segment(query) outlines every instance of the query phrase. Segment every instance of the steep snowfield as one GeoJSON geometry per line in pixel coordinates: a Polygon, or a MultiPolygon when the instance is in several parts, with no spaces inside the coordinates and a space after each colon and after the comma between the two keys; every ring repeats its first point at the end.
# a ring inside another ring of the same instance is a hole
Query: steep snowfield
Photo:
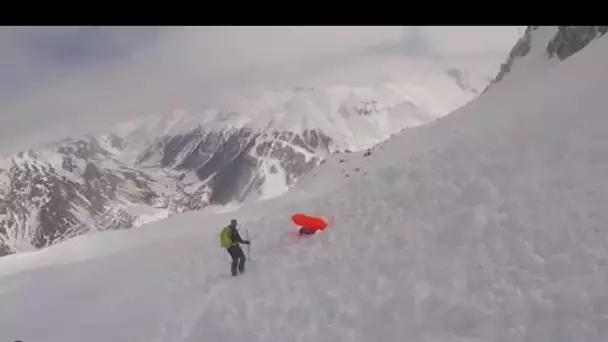
{"type": "Polygon", "coordinates": [[[123,231],[82,236],[42,251],[9,256],[0,260],[0,331],[6,341],[158,341],[498,341],[608,341],[608,211],[608,119],[606,107],[608,40],[601,38],[559,65],[550,66],[542,77],[502,84],[438,122],[401,133],[369,154],[334,155],[284,196],[250,204],[228,213],[190,213],[150,224],[148,229],[123,231]],[[229,255],[219,247],[219,229],[235,216],[253,239],[247,273],[236,279],[229,276],[229,255]],[[326,216],[334,224],[324,233],[301,239],[296,237],[289,216],[296,211],[326,216]]]}

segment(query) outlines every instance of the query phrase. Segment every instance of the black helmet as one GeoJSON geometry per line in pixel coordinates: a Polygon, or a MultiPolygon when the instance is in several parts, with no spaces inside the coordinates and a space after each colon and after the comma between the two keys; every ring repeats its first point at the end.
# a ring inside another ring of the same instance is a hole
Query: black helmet
{"type": "Polygon", "coordinates": [[[230,223],[230,226],[235,227],[236,227],[237,223],[238,222],[234,219],[232,219],[230,223]]]}

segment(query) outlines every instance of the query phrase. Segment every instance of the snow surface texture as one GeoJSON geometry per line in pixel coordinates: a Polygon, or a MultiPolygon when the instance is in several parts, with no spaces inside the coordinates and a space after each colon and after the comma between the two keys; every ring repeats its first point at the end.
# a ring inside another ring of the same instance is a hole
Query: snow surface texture
{"type": "Polygon", "coordinates": [[[493,88],[482,97],[437,122],[400,134],[366,156],[362,152],[332,157],[284,196],[248,205],[229,213],[189,213],[149,225],[149,229],[122,231],[82,236],[39,252],[8,256],[0,261],[0,329],[3,339],[30,341],[150,342],[195,341],[514,341],[608,341],[608,234],[606,230],[608,198],[608,119],[606,107],[608,40],[599,39],[561,64],[552,66],[542,77],[493,88]],[[229,276],[229,255],[219,247],[219,230],[234,216],[253,238],[247,272],[237,279],[229,276]],[[333,224],[327,231],[310,237],[296,238],[289,216],[296,211],[326,216],[333,224]]]}

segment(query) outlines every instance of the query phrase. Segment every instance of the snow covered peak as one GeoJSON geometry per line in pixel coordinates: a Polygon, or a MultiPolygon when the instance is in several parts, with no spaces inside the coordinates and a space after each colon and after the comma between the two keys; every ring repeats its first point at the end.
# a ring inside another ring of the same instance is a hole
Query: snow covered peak
{"type": "Polygon", "coordinates": [[[544,73],[546,69],[566,59],[586,46],[595,39],[605,34],[608,30],[608,26],[529,26],[523,35],[512,49],[506,62],[502,64],[499,72],[488,88],[495,83],[500,82],[508,75],[508,78],[515,78],[521,80],[513,82],[518,82],[534,74],[544,73]]]}
{"type": "Polygon", "coordinates": [[[608,26],[559,26],[557,33],[549,43],[547,47],[547,51],[551,57],[557,56],[562,61],[566,59],[585,47],[592,41],[604,35],[608,30],[608,26]]]}
{"type": "Polygon", "coordinates": [[[139,119],[119,126],[119,130],[125,133],[127,141],[135,142],[139,139],[146,142],[139,145],[151,145],[150,137],[159,137],[183,134],[197,128],[216,132],[246,130],[269,133],[278,132],[291,132],[297,134],[303,134],[308,131],[321,132],[332,139],[332,151],[357,150],[368,148],[407,127],[412,127],[430,122],[461,106],[473,98],[479,90],[469,86],[463,86],[462,82],[466,82],[466,73],[462,73],[455,79],[453,70],[442,70],[427,74],[428,78],[423,81],[383,82],[367,86],[300,87],[284,90],[261,90],[253,94],[234,98],[227,102],[220,108],[207,108],[199,112],[180,111],[173,114],[139,119]]]}
{"type": "Polygon", "coordinates": [[[544,67],[549,58],[546,48],[550,41],[556,34],[558,30],[558,26],[529,26],[525,31],[524,35],[520,38],[511,51],[505,63],[502,64],[499,72],[490,86],[495,83],[501,81],[508,73],[510,78],[515,74],[526,78],[528,72],[537,72],[544,67]]]}

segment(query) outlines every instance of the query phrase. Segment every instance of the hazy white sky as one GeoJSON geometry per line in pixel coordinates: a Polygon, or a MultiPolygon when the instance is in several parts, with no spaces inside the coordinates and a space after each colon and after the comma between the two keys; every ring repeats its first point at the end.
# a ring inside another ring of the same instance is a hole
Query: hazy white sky
{"type": "Polygon", "coordinates": [[[176,109],[187,108],[229,96],[253,86],[293,86],[321,80],[326,72],[366,56],[429,56],[475,60],[485,56],[500,61],[506,56],[522,31],[519,27],[335,27],[5,27],[0,29],[0,154],[12,153],[49,140],[101,128],[108,124],[144,114],[169,112],[176,109]]]}

